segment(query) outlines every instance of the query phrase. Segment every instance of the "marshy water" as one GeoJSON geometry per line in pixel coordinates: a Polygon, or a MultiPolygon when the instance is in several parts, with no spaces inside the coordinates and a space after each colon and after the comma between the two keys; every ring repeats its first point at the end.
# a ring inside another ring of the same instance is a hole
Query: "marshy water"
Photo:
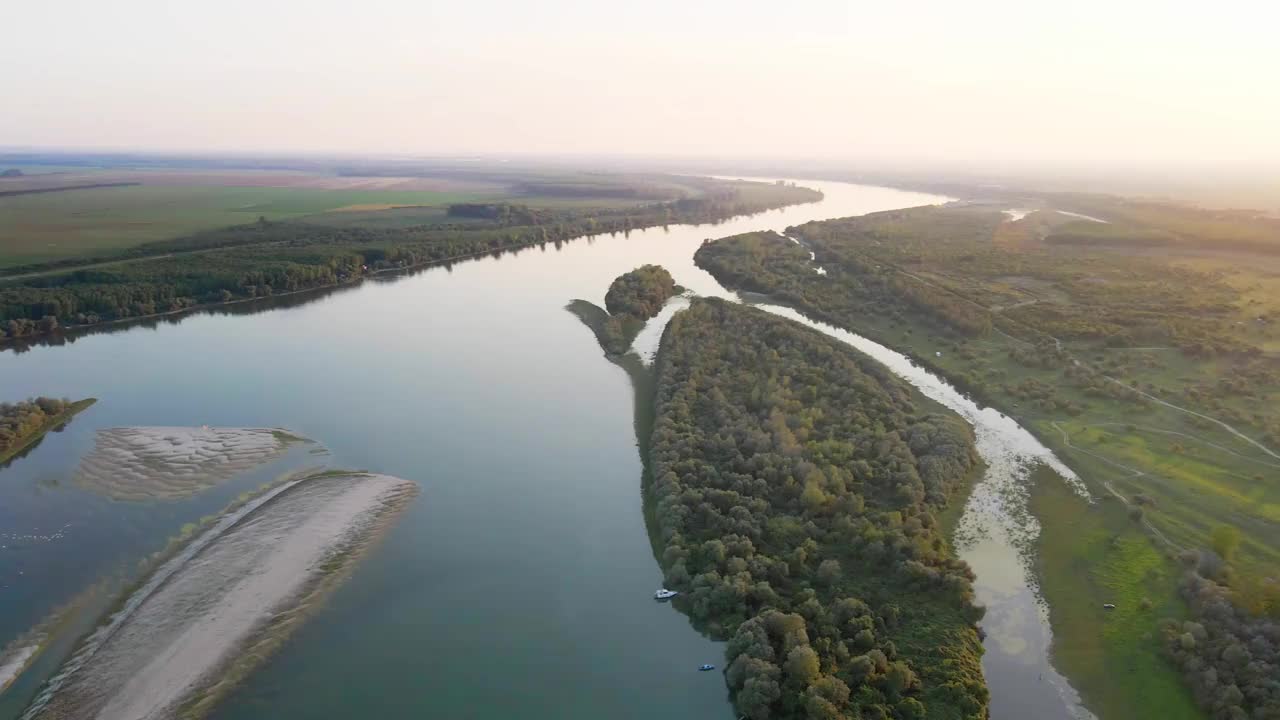
{"type": "MultiPolygon", "coordinates": [[[[308,717],[734,718],[721,676],[696,669],[722,660],[723,646],[699,635],[676,610],[651,599],[662,578],[645,531],[629,379],[603,357],[595,339],[564,306],[577,297],[600,304],[612,278],[643,263],[660,263],[695,294],[733,297],[691,261],[703,239],[946,200],[941,197],[852,184],[804,181],[826,192],[825,201],[712,225],[678,226],[584,239],[375,281],[256,312],[193,315],[176,322],[84,336],[62,346],[0,353],[0,396],[52,394],[101,400],[0,475],[0,647],[27,631],[104,578],[130,578],[141,559],[163,547],[181,528],[288,470],[314,465],[361,469],[414,480],[420,489],[395,526],[307,623],[214,711],[215,718],[308,717]],[[83,458],[93,456],[98,430],[121,426],[281,428],[323,443],[294,443],[252,468],[197,492],[129,500],[75,480],[83,458]]],[[[977,594],[988,607],[985,666],[996,718],[1070,718],[1077,712],[1074,695],[1046,660],[1050,635],[1023,555],[1035,522],[1025,514],[1024,482],[1029,462],[1057,460],[1012,420],[975,405],[898,354],[847,332],[824,328],[869,353],[974,424],[988,470],[965,510],[958,545],[978,575],[977,594]]],[[[17,717],[74,648],[54,642],[0,698],[0,718],[17,717]]],[[[63,627],[91,621],[106,600],[88,598],[71,607],[63,627]]],[[[637,339],[638,350],[652,350],[675,301],[637,339]]]]}

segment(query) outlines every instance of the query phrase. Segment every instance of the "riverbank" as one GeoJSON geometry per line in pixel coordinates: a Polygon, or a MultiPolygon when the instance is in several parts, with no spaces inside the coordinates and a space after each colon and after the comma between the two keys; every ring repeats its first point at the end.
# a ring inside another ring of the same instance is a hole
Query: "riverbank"
{"type": "Polygon", "coordinates": [[[220,230],[158,244],[167,252],[143,257],[100,274],[75,272],[74,267],[32,283],[0,280],[0,320],[6,340],[17,341],[60,333],[59,326],[74,321],[74,328],[96,327],[127,321],[154,319],[244,301],[337,287],[380,274],[455,262],[474,257],[610,233],[628,233],[652,227],[721,222],[732,217],[822,200],[822,193],[806,188],[758,183],[723,183],[718,193],[652,205],[566,213],[500,204],[489,209],[519,210],[508,220],[486,221],[483,225],[429,226],[398,228],[320,227],[308,224],[263,222],[220,230]],[[56,317],[36,308],[61,307],[56,317]]]}
{"type": "MultiPolygon", "coordinates": [[[[1136,539],[1131,553],[1169,565],[1169,552],[1201,543],[1176,544],[1171,538],[1213,528],[1202,489],[1207,480],[1223,485],[1248,483],[1247,476],[1222,469],[1244,464],[1243,451],[1229,450],[1230,439],[1186,450],[1205,433],[1164,421],[1176,410],[1111,378],[1143,378],[1137,371],[1162,364],[1146,357],[1120,357],[1078,342],[1079,361],[1051,336],[1037,345],[1013,337],[1007,314],[1055,303],[1072,319],[1083,311],[1066,301],[1066,290],[1031,275],[1052,272],[1052,264],[1028,265],[1042,256],[1015,254],[1025,265],[1006,269],[1011,261],[977,240],[1008,224],[988,213],[912,210],[876,217],[804,225],[801,235],[832,275],[816,275],[809,247],[800,248],[778,236],[738,236],[700,249],[699,263],[727,281],[781,296],[811,317],[829,320],[913,356],[917,364],[1009,414],[990,410],[1043,449],[1042,459],[1069,459],[1085,480],[1061,465],[1056,474],[1089,491],[1082,494],[1117,510],[1136,539]],[[1025,299],[1031,286],[1039,300],[1025,299]]],[[[973,534],[968,547],[979,578],[1002,578],[1003,554],[1027,566],[1027,583],[999,582],[987,589],[1000,605],[1019,606],[1017,614],[988,613],[988,678],[1020,678],[1022,687],[1034,687],[1052,674],[1027,673],[1018,656],[1042,655],[1088,687],[1088,704],[1111,717],[1132,716],[1148,693],[1160,693],[1172,716],[1199,716],[1186,692],[1171,692],[1164,684],[1173,671],[1158,642],[1119,639],[1115,627],[1088,652],[1077,646],[1074,657],[1054,640],[1067,634],[1064,645],[1102,636],[1102,629],[1067,609],[1068,620],[1048,618],[1042,607],[1077,602],[1092,581],[1080,573],[1051,572],[1053,583],[1069,583],[1051,596],[1037,592],[1042,570],[1033,571],[1042,532],[1055,536],[1057,558],[1098,556],[1098,549],[1062,527],[1061,507],[1030,504],[1031,488],[1060,480],[1035,481],[1025,469],[1002,470],[998,494],[977,496],[1005,516],[996,533],[973,534]],[[1033,631],[1026,635],[1008,632],[1014,623],[1033,631]],[[998,673],[991,668],[1002,655],[1009,659],[998,673]]],[[[1174,570],[1161,592],[1149,587],[1153,602],[1170,597],[1169,615],[1180,616],[1174,570]]],[[[1028,715],[1036,706],[1010,708],[1009,716],[1028,715]]],[[[1094,598],[1091,609],[1100,613],[1104,601],[1094,598]]],[[[1061,682],[1064,697],[1071,698],[1071,687],[1061,682]]],[[[1059,495],[1071,495],[1070,488],[1058,487],[1059,495]]],[[[1088,322],[1105,322],[1105,312],[1088,322]]],[[[1068,331],[1088,332],[1088,324],[1068,331]]]]}
{"type": "Polygon", "coordinates": [[[144,718],[202,717],[295,628],[326,592],[336,586],[417,492],[415,483],[383,475],[330,472],[288,482],[242,510],[232,513],[192,540],[191,552],[180,552],[160,567],[103,627],[91,635],[23,717],[30,719],[96,717],[106,720],[140,720],[144,718]]]}
{"type": "Polygon", "coordinates": [[[57,429],[65,425],[78,414],[90,407],[97,402],[97,398],[88,398],[71,403],[66,409],[54,416],[47,419],[40,428],[20,440],[17,445],[5,451],[0,453],[0,468],[4,467],[7,463],[33,446],[49,432],[57,429]]]}
{"type": "Polygon", "coordinates": [[[1053,470],[1041,464],[1033,471],[1030,510],[1040,520],[1041,532],[1036,543],[1036,572],[1053,631],[1052,658],[1100,718],[1158,717],[1164,720],[1197,720],[1203,717],[1175,668],[1163,658],[1161,619],[1182,619],[1188,614],[1175,589],[1181,570],[1173,559],[1158,550],[1129,514],[1127,506],[1098,487],[1097,502],[1088,502],[1068,490],[1053,470]]]}

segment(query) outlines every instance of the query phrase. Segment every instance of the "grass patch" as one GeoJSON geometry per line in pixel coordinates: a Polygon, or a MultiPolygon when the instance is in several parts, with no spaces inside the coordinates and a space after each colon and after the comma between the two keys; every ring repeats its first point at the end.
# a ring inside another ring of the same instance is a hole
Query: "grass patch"
{"type": "Polygon", "coordinates": [[[331,190],[304,188],[143,185],[0,197],[0,267],[16,266],[84,256],[101,256],[152,241],[163,240],[202,230],[249,223],[262,216],[270,220],[283,220],[324,213],[345,206],[374,204],[443,207],[450,203],[469,201],[482,197],[473,194],[420,191],[368,190],[331,190]]]}
{"type": "Polygon", "coordinates": [[[1203,718],[1175,668],[1163,657],[1157,624],[1162,617],[1183,618],[1187,611],[1175,591],[1178,569],[1127,516],[1126,508],[1117,501],[1099,501],[1091,504],[1080,498],[1051,469],[1042,466],[1035,471],[1030,507],[1042,525],[1037,550],[1037,570],[1055,638],[1052,653],[1054,665],[1069,677],[1091,710],[1103,720],[1146,717],[1168,720],[1203,718]],[[1103,609],[1106,602],[1116,605],[1114,610],[1103,609]]]}

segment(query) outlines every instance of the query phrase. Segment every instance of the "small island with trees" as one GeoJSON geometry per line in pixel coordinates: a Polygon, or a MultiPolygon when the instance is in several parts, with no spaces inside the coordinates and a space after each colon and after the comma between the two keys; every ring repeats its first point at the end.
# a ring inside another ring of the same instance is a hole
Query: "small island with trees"
{"type": "Polygon", "coordinates": [[[682,592],[675,605],[711,636],[729,640],[727,678],[738,712],[749,718],[986,718],[988,697],[980,662],[982,652],[976,625],[983,611],[973,603],[972,571],[952,553],[939,515],[967,487],[979,465],[971,429],[959,418],[932,403],[872,359],[820,333],[762,311],[715,299],[697,299],[667,325],[656,362],[656,419],[650,444],[652,480],[646,491],[656,519],[656,542],[668,587],[682,592]]]}
{"type": "Polygon", "coordinates": [[[91,398],[73,402],[69,400],[41,397],[15,403],[0,403],[0,465],[7,462],[34,444],[48,432],[64,425],[78,413],[95,403],[96,399],[91,398]]]}
{"type": "Polygon", "coordinates": [[[612,282],[605,297],[607,311],[587,301],[575,300],[568,308],[593,330],[606,353],[612,356],[621,356],[627,352],[647,321],[657,315],[669,299],[677,295],[681,290],[667,270],[661,266],[649,264],[623,274],[612,282]]]}

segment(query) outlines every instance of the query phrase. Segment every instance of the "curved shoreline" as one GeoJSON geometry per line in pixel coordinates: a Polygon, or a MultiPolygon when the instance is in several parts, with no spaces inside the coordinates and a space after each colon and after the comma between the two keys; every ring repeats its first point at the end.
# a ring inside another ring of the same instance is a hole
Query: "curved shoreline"
{"type": "Polygon", "coordinates": [[[203,716],[297,627],[318,599],[341,582],[355,564],[393,522],[417,491],[416,483],[384,475],[333,471],[286,483],[241,510],[231,512],[154,573],[108,622],[91,635],[22,717],[26,720],[50,718],[90,718],[132,720],[203,716]]]}
{"type": "MultiPolygon", "coordinates": [[[[56,342],[60,338],[67,338],[127,328],[131,325],[201,313],[251,303],[267,303],[274,299],[329,291],[339,288],[355,286],[368,279],[374,279],[381,275],[394,276],[415,271],[511,252],[516,252],[553,243],[567,243],[604,234],[627,233],[661,227],[683,225],[695,227],[700,225],[717,224],[738,217],[746,217],[788,207],[822,201],[820,198],[764,207],[754,211],[720,217],[700,222],[658,221],[629,228],[581,234],[558,240],[537,239],[498,248],[492,248],[398,266],[372,269],[363,273],[329,283],[277,293],[267,296],[236,298],[223,302],[197,303],[187,307],[144,315],[104,320],[93,324],[59,326],[52,331],[15,337],[0,337],[0,351],[56,342]]],[[[154,260],[189,254],[213,253],[254,246],[250,245],[208,248],[184,252],[125,259],[115,262],[128,262],[154,260]]],[[[79,266],[38,273],[42,275],[70,273],[84,268],[79,266]]],[[[0,276],[1,285],[32,274],[13,276],[0,276]]]]}

